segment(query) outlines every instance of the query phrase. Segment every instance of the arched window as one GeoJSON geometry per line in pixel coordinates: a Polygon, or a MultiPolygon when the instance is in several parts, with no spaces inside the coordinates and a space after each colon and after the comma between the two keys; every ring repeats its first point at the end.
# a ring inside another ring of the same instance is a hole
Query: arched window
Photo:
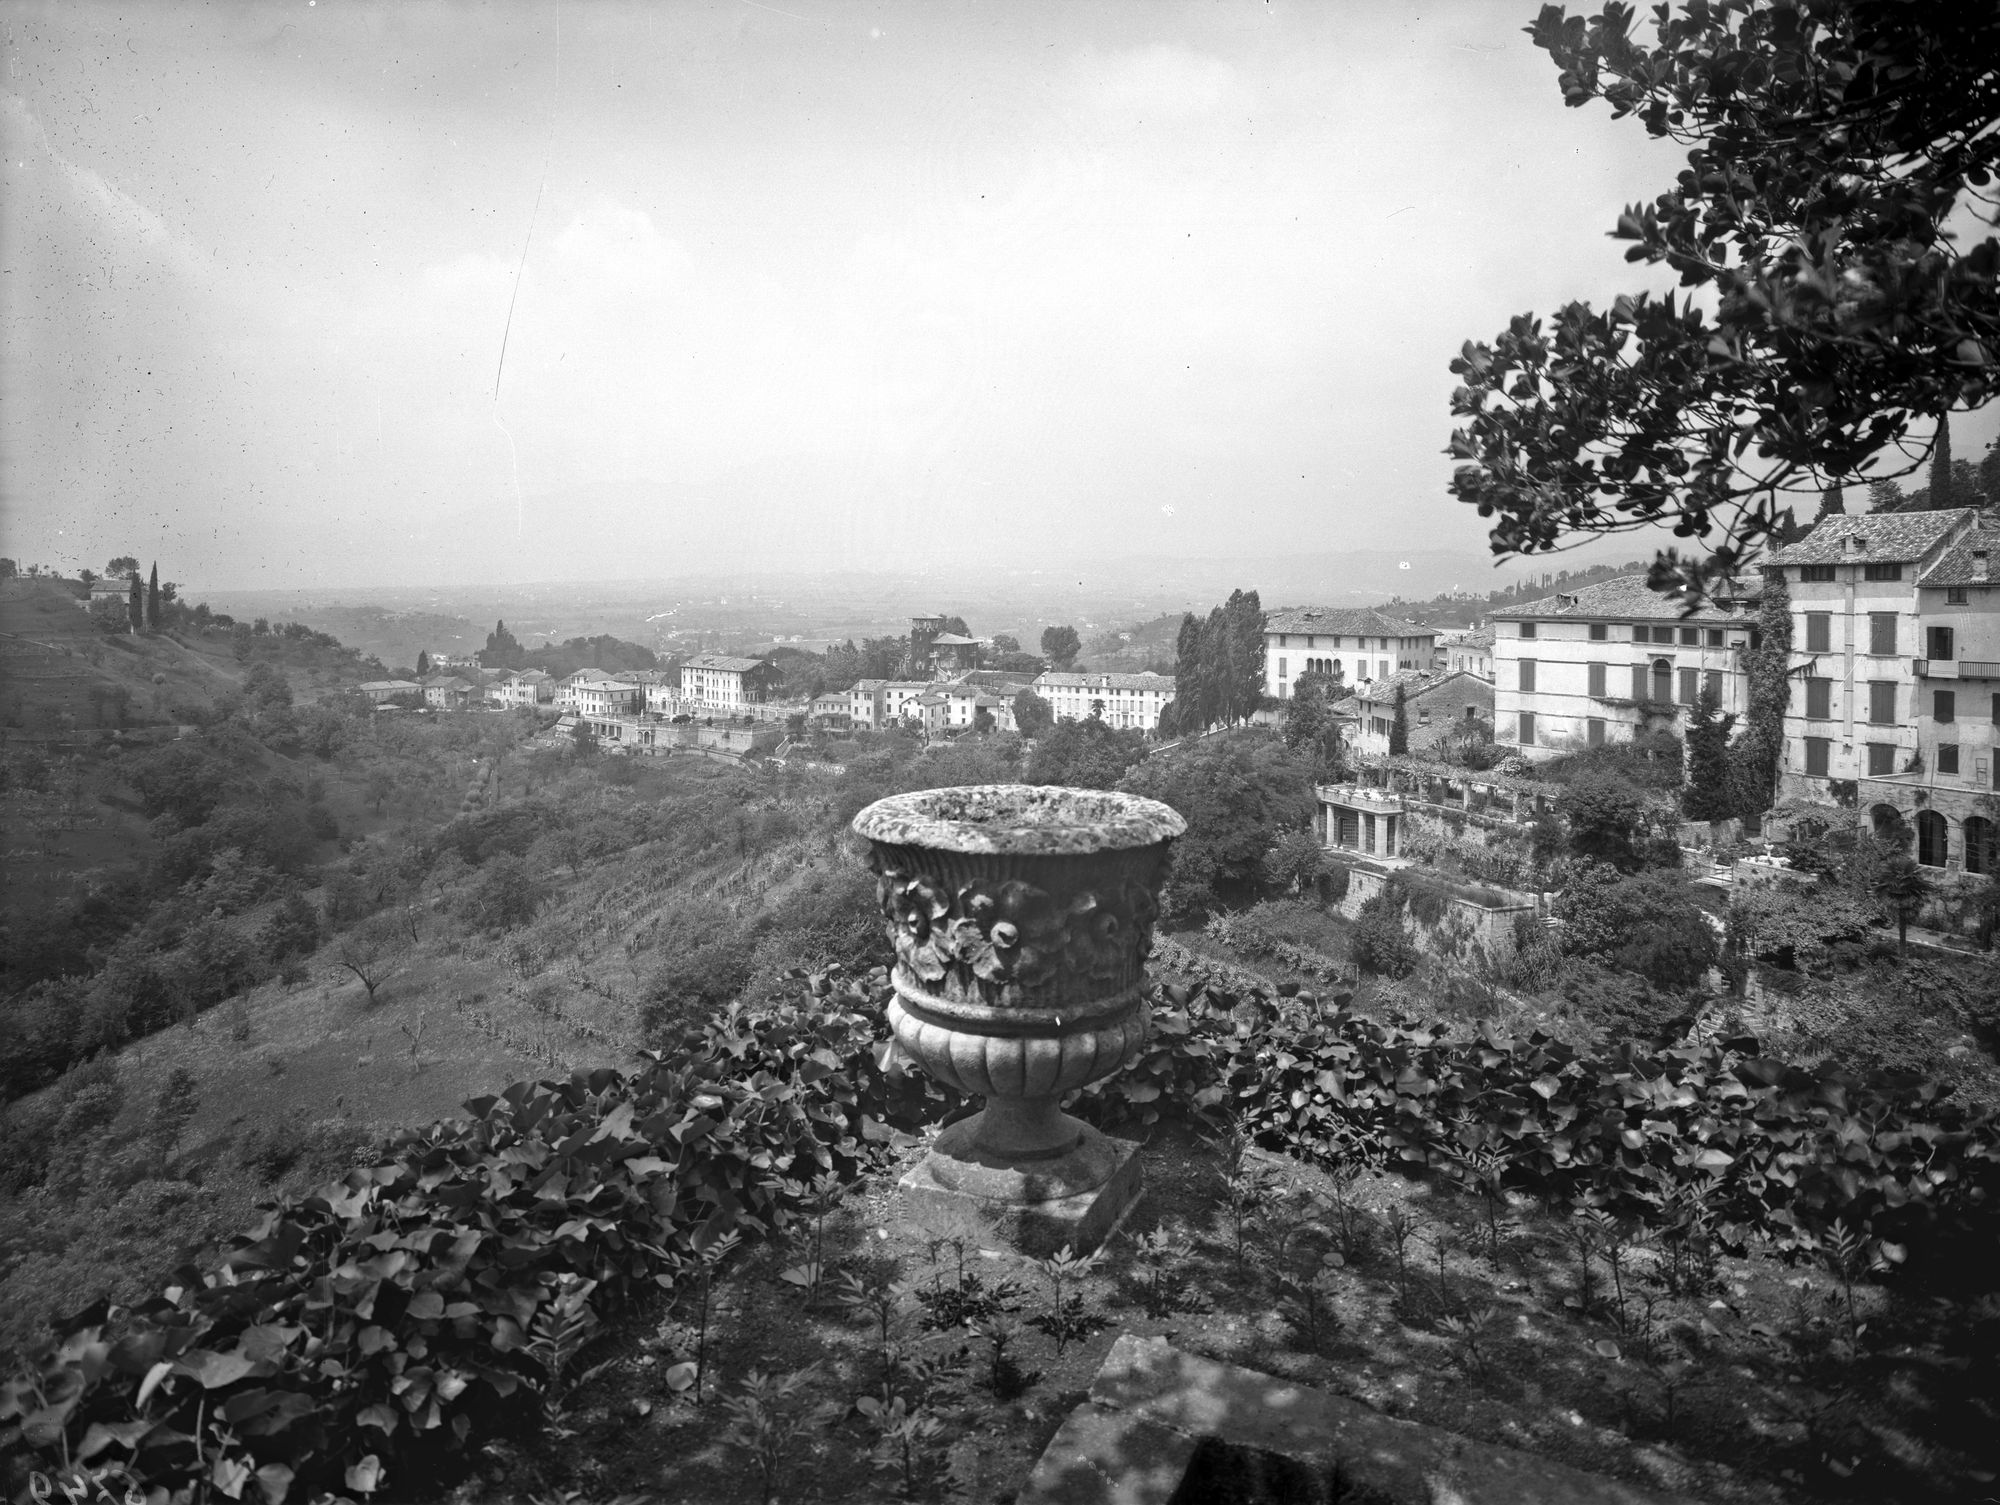
{"type": "Polygon", "coordinates": [[[1963,823],[1964,865],[1967,873],[1990,874],[2000,867],[2000,840],[1993,821],[1984,816],[1970,816],[1963,823]]]}
{"type": "Polygon", "coordinates": [[[1920,864],[1932,867],[1945,867],[1948,848],[1948,824],[1944,816],[1932,809],[1918,812],[1916,819],[1917,843],[1917,859],[1920,864]]]}
{"type": "Polygon", "coordinates": [[[1670,660],[1661,658],[1653,661],[1651,672],[1651,687],[1650,700],[1661,705],[1671,705],[1673,701],[1673,670],[1670,660]]]}

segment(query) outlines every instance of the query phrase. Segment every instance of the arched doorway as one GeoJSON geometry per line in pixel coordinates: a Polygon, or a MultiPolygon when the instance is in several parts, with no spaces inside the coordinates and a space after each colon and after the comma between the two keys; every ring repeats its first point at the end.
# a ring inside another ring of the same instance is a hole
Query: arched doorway
{"type": "Polygon", "coordinates": [[[1990,874],[2000,867],[2000,851],[1995,848],[2000,843],[1993,821],[1984,816],[1970,816],[1963,822],[1964,864],[1967,873],[1990,874]]]}
{"type": "Polygon", "coordinates": [[[1917,858],[1920,865],[1944,868],[1949,847],[1948,824],[1944,816],[1934,810],[1924,810],[1916,815],[1917,858]]]}
{"type": "Polygon", "coordinates": [[[1878,803],[1870,809],[1871,832],[1877,840],[1891,843],[1899,847],[1908,846],[1910,831],[1897,807],[1878,803]]]}
{"type": "Polygon", "coordinates": [[[1651,669],[1651,687],[1650,700],[1658,704],[1671,706],[1673,702],[1673,669],[1670,660],[1661,658],[1653,661],[1651,669]]]}

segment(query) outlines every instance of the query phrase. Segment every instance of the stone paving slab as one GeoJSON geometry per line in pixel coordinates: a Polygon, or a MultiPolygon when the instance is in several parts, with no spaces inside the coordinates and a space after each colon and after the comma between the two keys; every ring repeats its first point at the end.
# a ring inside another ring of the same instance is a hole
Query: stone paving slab
{"type": "Polygon", "coordinates": [[[1529,1454],[1383,1415],[1359,1402],[1174,1349],[1163,1340],[1124,1336],[1115,1343],[1091,1387],[1090,1399],[1064,1423],[1019,1495],[1017,1505],[1169,1505],[1195,1447],[1204,1438],[1309,1464],[1328,1483],[1329,1498],[1372,1499],[1395,1505],[1699,1505],[1688,1498],[1591,1474],[1529,1454]]]}

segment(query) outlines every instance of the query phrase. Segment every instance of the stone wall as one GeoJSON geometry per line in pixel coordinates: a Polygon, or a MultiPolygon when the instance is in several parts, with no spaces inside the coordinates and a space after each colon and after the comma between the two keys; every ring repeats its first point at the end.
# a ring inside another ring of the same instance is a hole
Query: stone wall
{"type": "MultiPolygon", "coordinates": [[[[1436,949],[1442,932],[1449,930],[1457,938],[1483,948],[1494,961],[1513,956],[1515,949],[1514,927],[1518,915],[1536,913],[1536,900],[1530,895],[1479,885],[1482,890],[1503,895],[1507,902],[1499,905],[1484,904],[1467,897],[1454,896],[1447,901],[1446,913],[1436,921],[1426,921],[1412,912],[1406,915],[1419,946],[1428,951],[1436,949]]],[[[1362,905],[1380,893],[1393,873],[1359,864],[1350,864],[1347,893],[1335,908],[1348,920],[1358,919],[1362,905]]],[[[1445,880],[1422,870],[1415,870],[1426,884],[1444,884],[1445,880]]]]}

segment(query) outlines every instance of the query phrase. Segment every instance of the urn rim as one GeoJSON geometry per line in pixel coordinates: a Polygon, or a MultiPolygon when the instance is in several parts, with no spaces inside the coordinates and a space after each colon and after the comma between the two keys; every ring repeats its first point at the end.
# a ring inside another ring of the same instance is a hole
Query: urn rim
{"type": "Polygon", "coordinates": [[[886,797],[864,808],[851,823],[856,834],[881,844],[963,853],[1023,856],[1091,854],[1156,846],[1184,834],[1187,824],[1181,815],[1165,803],[1121,792],[1052,786],[993,784],[930,789],[886,797]]]}

